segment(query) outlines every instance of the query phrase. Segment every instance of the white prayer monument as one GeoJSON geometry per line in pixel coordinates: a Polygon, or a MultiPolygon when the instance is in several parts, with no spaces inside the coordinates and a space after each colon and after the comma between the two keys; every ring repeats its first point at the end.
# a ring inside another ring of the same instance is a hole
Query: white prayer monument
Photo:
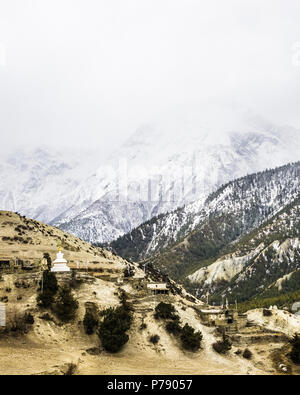
{"type": "Polygon", "coordinates": [[[57,253],[57,257],[55,261],[53,262],[54,264],[52,268],[51,269],[52,272],[66,272],[70,271],[70,269],[67,265],[67,261],[68,260],[64,259],[64,255],[61,251],[61,247],[59,247],[59,252],[57,253]]]}

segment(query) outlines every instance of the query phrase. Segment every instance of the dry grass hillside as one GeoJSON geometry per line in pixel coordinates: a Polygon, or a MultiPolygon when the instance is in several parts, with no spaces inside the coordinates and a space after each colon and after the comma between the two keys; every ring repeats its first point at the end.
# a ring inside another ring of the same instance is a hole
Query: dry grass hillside
{"type": "Polygon", "coordinates": [[[0,211],[0,266],[2,261],[9,259],[14,261],[19,260],[38,265],[42,261],[44,253],[49,253],[53,261],[61,243],[63,251],[71,267],[75,267],[78,261],[83,269],[87,260],[89,262],[89,268],[99,268],[117,272],[124,269],[126,262],[121,258],[104,249],[97,248],[72,235],[66,233],[55,227],[21,216],[16,213],[5,211],[0,211]]]}
{"type": "MultiPolygon", "coordinates": [[[[30,312],[34,318],[34,323],[28,328],[28,333],[22,334],[15,332],[4,332],[0,334],[0,374],[65,374],[71,363],[76,366],[75,374],[265,374],[272,372],[269,361],[263,367],[257,368],[254,361],[248,361],[234,354],[235,347],[228,356],[222,356],[213,351],[212,343],[216,341],[215,329],[202,325],[194,309],[193,303],[178,295],[169,296],[167,301],[173,303],[183,323],[187,322],[194,328],[201,331],[203,335],[202,348],[195,353],[182,350],[178,340],[165,331],[164,322],[154,318],[154,308],[158,301],[153,298],[141,299],[128,281],[122,285],[99,279],[86,278],[79,288],[73,291],[75,296],[79,303],[79,308],[75,319],[72,323],[62,324],[51,311],[37,307],[36,300],[38,285],[33,275],[23,274],[23,280],[29,284],[28,288],[14,288],[14,282],[21,279],[20,275],[4,275],[0,284],[1,288],[0,292],[4,294],[6,287],[11,287],[8,297],[7,309],[9,322],[20,312],[30,312]],[[97,335],[87,335],[82,324],[85,312],[85,307],[87,302],[94,304],[100,311],[120,303],[118,295],[121,289],[125,290],[134,306],[133,323],[129,333],[129,342],[116,354],[110,354],[104,350],[97,335]],[[159,335],[159,342],[155,345],[149,341],[150,335],[159,335]],[[141,329],[142,322],[147,326],[142,331],[141,329]],[[45,319],[46,312],[50,316],[45,319]]],[[[66,281],[67,275],[57,275],[60,281],[66,281]]]]}
{"type": "Polygon", "coordinates": [[[28,219],[17,214],[3,211],[0,214],[0,262],[8,259],[14,261],[19,260],[32,262],[37,266],[42,262],[44,252],[48,252],[53,260],[61,242],[66,257],[75,269],[77,260],[83,263],[87,260],[91,263],[89,272],[75,270],[71,272],[56,274],[59,286],[70,285],[78,306],[75,317],[68,323],[61,321],[52,307],[44,308],[37,304],[37,296],[40,291],[41,269],[24,270],[20,267],[3,271],[0,280],[0,299],[6,306],[7,326],[0,329],[0,374],[114,374],[277,374],[278,370],[274,364],[273,354],[280,351],[284,343],[271,343],[268,337],[260,336],[259,343],[247,345],[253,355],[249,360],[242,357],[239,351],[246,347],[233,343],[231,350],[225,355],[216,353],[211,345],[221,338],[214,327],[204,326],[197,311],[203,304],[194,299],[179,286],[153,269],[147,268],[146,275],[136,264],[131,264],[131,275],[122,278],[127,262],[105,250],[94,247],[56,228],[28,219]],[[128,332],[129,340],[117,354],[106,352],[96,333],[89,335],[85,332],[83,322],[87,309],[92,308],[101,322],[101,312],[110,307],[120,306],[121,296],[124,292],[133,310],[133,320],[128,332]],[[154,317],[155,308],[160,301],[173,304],[182,326],[186,323],[204,336],[199,351],[193,352],[184,350],[179,338],[167,332],[165,322],[154,317]],[[166,295],[154,295],[137,287],[140,280],[148,282],[167,281],[170,292],[166,295]],[[26,314],[31,316],[32,322],[24,324],[20,319],[26,314]],[[156,344],[151,343],[150,339],[155,334],[159,338],[156,344]],[[117,276],[123,280],[116,281],[117,276]]]}

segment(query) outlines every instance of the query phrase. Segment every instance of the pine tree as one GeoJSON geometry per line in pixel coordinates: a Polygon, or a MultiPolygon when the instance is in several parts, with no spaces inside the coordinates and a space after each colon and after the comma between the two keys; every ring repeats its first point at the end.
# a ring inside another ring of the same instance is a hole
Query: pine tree
{"type": "Polygon", "coordinates": [[[292,361],[296,364],[300,364],[300,338],[298,334],[295,334],[293,338],[292,338],[290,342],[292,345],[292,350],[290,354],[292,361]]]}
{"type": "Polygon", "coordinates": [[[199,332],[195,332],[194,328],[187,324],[185,324],[185,325],[182,329],[180,338],[183,348],[189,351],[193,351],[193,352],[197,351],[200,347],[201,345],[202,337],[203,337],[200,331],[199,332]]]}
{"type": "Polygon", "coordinates": [[[46,308],[51,306],[54,301],[55,294],[57,293],[58,287],[57,280],[55,274],[55,273],[48,271],[50,270],[45,270],[42,275],[42,279],[40,282],[40,291],[37,297],[37,301],[39,305],[46,308]]]}
{"type": "Polygon", "coordinates": [[[99,325],[98,335],[105,350],[112,353],[116,353],[121,349],[123,345],[127,343],[130,337],[126,333],[129,329],[131,325],[132,319],[131,313],[122,306],[115,308],[109,308],[103,312],[104,318],[103,322],[99,325]]]}
{"type": "Polygon", "coordinates": [[[59,291],[54,308],[54,310],[57,315],[63,322],[67,322],[72,320],[75,318],[76,312],[78,308],[78,303],[74,298],[72,294],[71,290],[68,286],[64,285],[59,291]]]}

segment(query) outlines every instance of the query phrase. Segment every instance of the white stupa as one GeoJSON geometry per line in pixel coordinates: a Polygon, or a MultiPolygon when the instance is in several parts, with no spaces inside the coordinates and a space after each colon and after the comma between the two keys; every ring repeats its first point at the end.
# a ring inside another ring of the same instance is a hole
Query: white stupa
{"type": "Polygon", "coordinates": [[[57,253],[57,257],[55,261],[53,262],[54,264],[52,268],[51,269],[52,272],[66,272],[70,271],[70,269],[67,265],[67,261],[68,260],[64,259],[64,255],[61,251],[61,247],[59,247],[59,252],[57,253]]]}

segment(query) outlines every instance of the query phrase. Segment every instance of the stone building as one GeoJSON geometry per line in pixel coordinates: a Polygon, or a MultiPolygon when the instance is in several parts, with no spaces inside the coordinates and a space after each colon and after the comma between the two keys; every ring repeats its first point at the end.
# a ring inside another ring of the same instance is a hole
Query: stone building
{"type": "Polygon", "coordinates": [[[148,293],[155,295],[159,294],[163,294],[168,295],[169,293],[169,291],[167,283],[148,283],[147,286],[148,293]]]}
{"type": "Polygon", "coordinates": [[[0,256],[0,270],[6,270],[14,267],[14,260],[9,257],[2,256],[1,258],[0,256]]]}
{"type": "Polygon", "coordinates": [[[0,272],[10,272],[24,270],[31,270],[36,268],[39,266],[40,260],[38,259],[22,259],[14,257],[4,256],[0,256],[0,272]]]}
{"type": "Polygon", "coordinates": [[[202,309],[198,310],[200,317],[202,321],[205,325],[219,327],[223,328],[227,331],[231,331],[235,332],[239,331],[245,327],[247,323],[247,316],[244,314],[239,314],[237,310],[233,309],[215,308],[217,309],[202,309]]]}

